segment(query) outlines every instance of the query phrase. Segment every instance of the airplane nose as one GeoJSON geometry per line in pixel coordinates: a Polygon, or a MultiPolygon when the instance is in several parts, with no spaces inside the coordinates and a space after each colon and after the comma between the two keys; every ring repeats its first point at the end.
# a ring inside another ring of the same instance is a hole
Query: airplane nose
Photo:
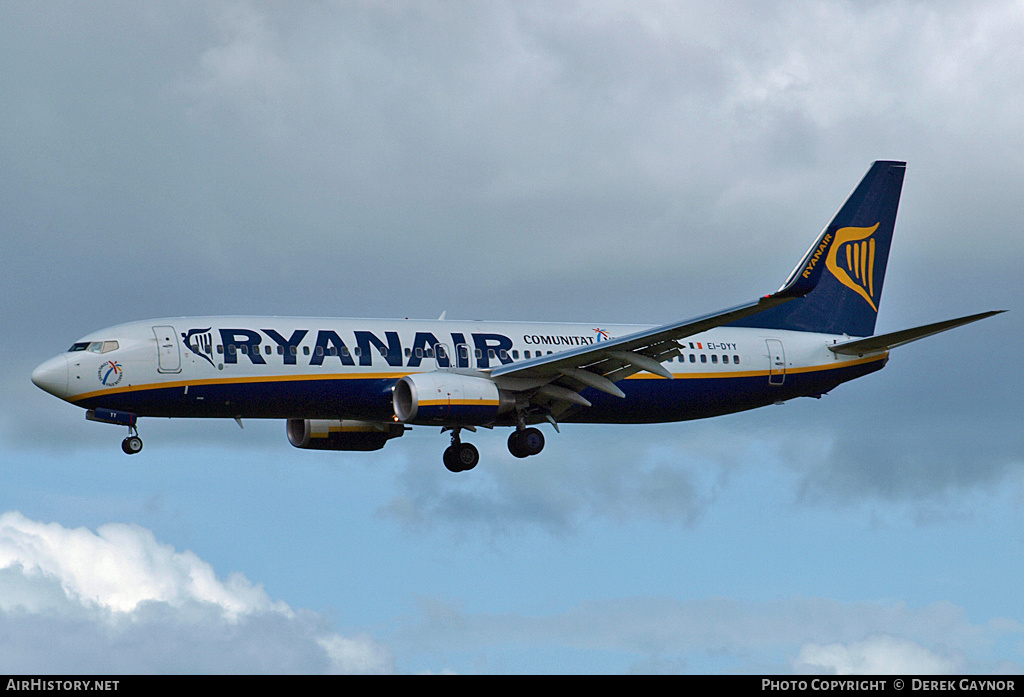
{"type": "Polygon", "coordinates": [[[66,356],[59,355],[41,364],[32,372],[31,379],[34,384],[45,391],[58,397],[63,398],[67,395],[69,370],[66,356]]]}

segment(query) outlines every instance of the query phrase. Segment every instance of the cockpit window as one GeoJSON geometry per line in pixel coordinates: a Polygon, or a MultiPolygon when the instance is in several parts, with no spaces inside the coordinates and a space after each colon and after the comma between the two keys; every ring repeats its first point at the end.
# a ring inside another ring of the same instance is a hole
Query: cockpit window
{"type": "Polygon", "coordinates": [[[117,341],[111,340],[110,341],[78,342],[72,345],[67,352],[87,351],[100,354],[110,352],[118,349],[119,345],[117,341]]]}

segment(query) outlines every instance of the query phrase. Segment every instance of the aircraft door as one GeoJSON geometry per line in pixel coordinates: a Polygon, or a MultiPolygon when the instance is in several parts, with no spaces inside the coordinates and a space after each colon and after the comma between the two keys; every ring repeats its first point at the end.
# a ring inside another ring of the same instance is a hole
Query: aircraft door
{"type": "Polygon", "coordinates": [[[154,326],[153,331],[156,339],[158,351],[158,373],[181,373],[181,363],[180,348],[176,331],[172,326],[154,326]]]}
{"type": "Polygon", "coordinates": [[[767,339],[766,342],[768,350],[769,368],[769,384],[774,385],[780,385],[784,384],[785,376],[785,357],[783,345],[781,341],[777,339],[767,339]]]}
{"type": "Polygon", "coordinates": [[[447,344],[438,342],[434,347],[436,369],[447,369],[452,366],[451,355],[447,344]]]}
{"type": "Polygon", "coordinates": [[[464,343],[456,344],[456,367],[462,368],[466,368],[470,367],[470,350],[468,345],[464,343]]]}

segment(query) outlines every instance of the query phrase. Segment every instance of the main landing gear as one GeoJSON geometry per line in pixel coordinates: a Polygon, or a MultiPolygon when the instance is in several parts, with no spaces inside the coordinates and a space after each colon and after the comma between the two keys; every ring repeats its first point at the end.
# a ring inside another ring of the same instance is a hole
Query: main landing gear
{"type": "MultiPolygon", "coordinates": [[[[471,444],[461,442],[459,434],[460,428],[453,428],[451,445],[444,451],[443,460],[445,467],[452,472],[459,472],[471,470],[478,464],[480,458],[478,449],[471,444]]],[[[540,453],[544,446],[545,442],[544,436],[539,429],[531,427],[516,429],[510,436],[508,440],[508,447],[511,454],[518,458],[525,458],[540,453]]]]}
{"type": "Polygon", "coordinates": [[[459,430],[457,427],[453,432],[450,446],[444,451],[443,460],[445,467],[452,472],[458,472],[471,470],[479,463],[479,452],[476,447],[468,443],[462,443],[459,436],[459,430]]]}
{"type": "Polygon", "coordinates": [[[524,458],[539,454],[545,445],[545,440],[541,430],[531,427],[529,428],[518,429],[511,434],[508,440],[508,448],[511,454],[518,458],[524,458]]]}

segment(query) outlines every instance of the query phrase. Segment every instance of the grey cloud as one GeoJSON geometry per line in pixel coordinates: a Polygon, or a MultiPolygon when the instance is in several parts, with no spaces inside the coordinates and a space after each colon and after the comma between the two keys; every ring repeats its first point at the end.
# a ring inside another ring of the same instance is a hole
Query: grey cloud
{"type": "Polygon", "coordinates": [[[398,479],[401,491],[378,511],[382,517],[397,521],[409,530],[426,531],[442,525],[477,531],[482,529],[497,537],[537,529],[558,536],[570,535],[594,519],[610,519],[620,523],[647,519],[686,526],[696,525],[716,499],[735,464],[736,454],[712,453],[704,460],[703,434],[688,438],[679,434],[672,440],[662,431],[657,438],[634,438],[625,427],[608,427],[606,432],[598,433],[595,427],[568,426],[562,430],[582,429],[573,436],[549,433],[544,463],[513,461],[503,450],[503,438],[488,437],[489,460],[469,477],[453,477],[434,462],[408,464],[398,479]],[[561,437],[588,440],[586,448],[558,441],[561,437]]]}
{"type": "MultiPolygon", "coordinates": [[[[893,329],[996,306],[1020,312],[1019,160],[1005,155],[1021,143],[1015,96],[1024,90],[1018,31],[1024,18],[1013,3],[938,4],[740,3],[710,10],[660,5],[576,7],[521,3],[448,6],[228,3],[17,8],[4,25],[3,117],[10,134],[0,142],[0,222],[3,226],[5,330],[18,348],[2,367],[4,438],[13,444],[45,443],[61,432],[99,445],[107,436],[27,383],[32,367],[91,329],[145,316],[224,313],[449,317],[662,322],[728,306],[775,288],[872,159],[903,156],[911,160],[881,318],[893,329]]],[[[1000,354],[980,352],[947,336],[929,340],[946,362],[914,374],[898,352],[871,400],[823,400],[809,420],[775,431],[784,451],[810,422],[830,446],[822,463],[795,460],[806,500],[853,496],[924,496],[998,481],[1016,466],[1019,380],[1000,354]],[[951,401],[932,409],[932,388],[986,395],[993,405],[951,401]],[[951,363],[964,355],[981,367],[968,381],[951,363]]],[[[397,497],[395,505],[408,512],[499,507],[515,518],[523,501],[545,528],[564,531],[596,511],[615,516],[635,506],[658,518],[655,490],[668,490],[687,520],[698,520],[717,486],[672,459],[640,462],[637,480],[623,483],[614,469],[582,465],[601,454],[576,440],[580,455],[563,455],[566,469],[581,467],[590,481],[568,483],[581,505],[497,470],[490,487],[459,495],[427,486],[432,495],[397,497]]],[[[1021,325],[999,318],[981,332],[989,346],[1013,346],[1021,325]]],[[[177,421],[175,427],[217,441],[217,430],[177,421]]],[[[869,389],[870,379],[840,388],[844,397],[869,389]]],[[[638,463],[632,453],[616,453],[617,465],[638,463]]],[[[743,417],[735,428],[769,423],[743,417]]]]}

